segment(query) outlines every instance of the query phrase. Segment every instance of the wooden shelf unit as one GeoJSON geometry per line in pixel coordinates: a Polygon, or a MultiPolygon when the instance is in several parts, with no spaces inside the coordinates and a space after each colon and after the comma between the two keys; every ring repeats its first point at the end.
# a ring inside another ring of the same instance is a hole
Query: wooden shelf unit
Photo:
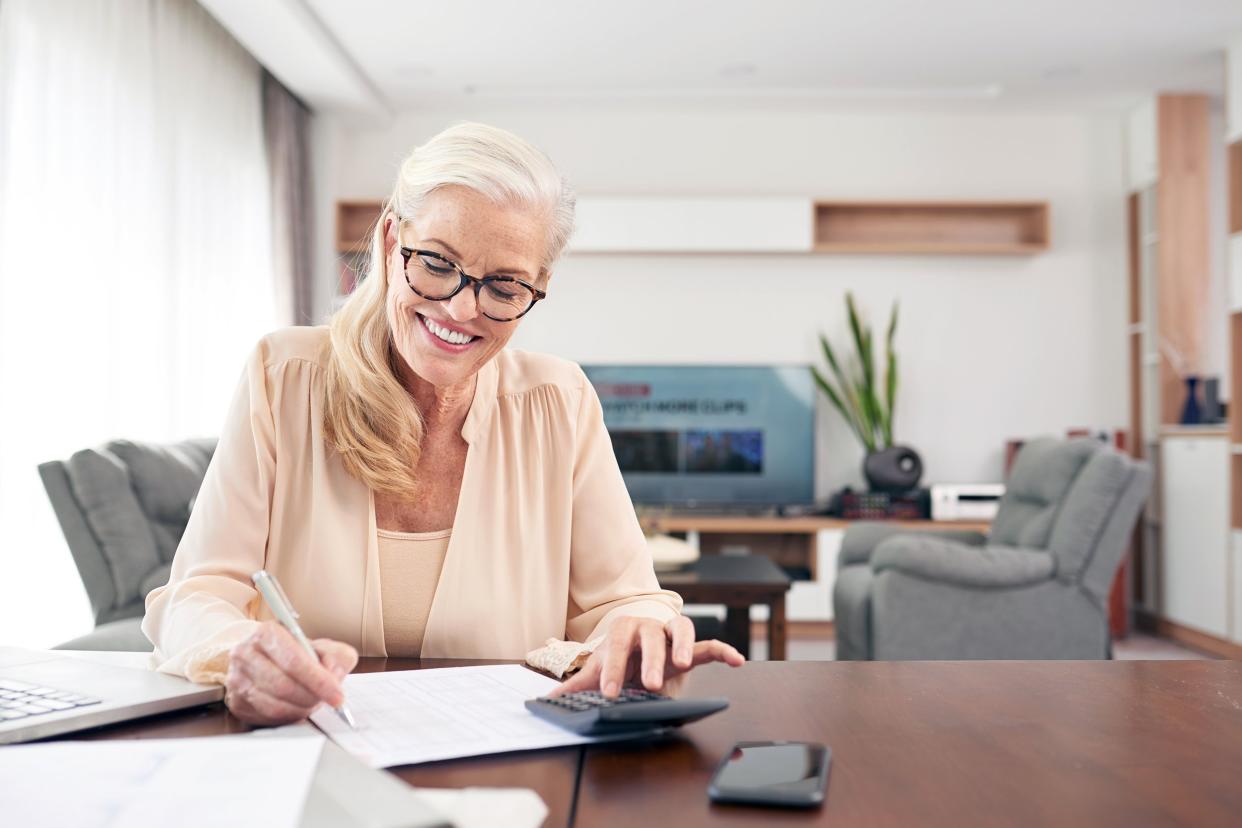
{"type": "Polygon", "coordinates": [[[1045,251],[1049,245],[1049,208],[1047,202],[863,202],[819,201],[814,204],[814,251],[824,253],[871,253],[977,255],[1029,255],[1045,251]]]}
{"type": "MultiPolygon", "coordinates": [[[[811,241],[799,232],[799,243],[780,248],[780,252],[848,254],[1033,255],[1049,249],[1049,206],[1047,202],[877,202],[811,201],[811,241]]],[[[342,254],[366,253],[370,231],[382,210],[381,200],[339,200],[336,205],[335,249],[342,254]]],[[[642,253],[643,247],[618,247],[617,253],[642,253]]],[[[691,247],[682,252],[712,252],[691,247]]],[[[610,252],[592,248],[587,252],[610,252]]]]}
{"type": "Polygon", "coordinates": [[[382,211],[383,202],[376,200],[340,200],[336,204],[335,239],[335,250],[342,254],[356,254],[368,252],[371,232],[382,211]]]}

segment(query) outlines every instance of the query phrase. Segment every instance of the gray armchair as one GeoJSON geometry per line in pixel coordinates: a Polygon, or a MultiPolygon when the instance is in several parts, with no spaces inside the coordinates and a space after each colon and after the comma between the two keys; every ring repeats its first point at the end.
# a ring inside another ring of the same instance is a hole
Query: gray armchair
{"type": "Polygon", "coordinates": [[[40,474],[89,597],[97,626],[93,632],[58,646],[68,649],[123,650],[149,651],[153,647],[140,630],[146,593],[167,582],[172,560],[216,444],[216,439],[198,439],[164,446],[116,440],[98,448],[79,451],[66,461],[53,461],[39,465],[40,474]]]}
{"type": "Polygon", "coordinates": [[[942,532],[920,534],[879,524],[859,524],[846,531],[839,559],[834,594],[838,660],[1097,659],[1111,656],[1106,607],[1109,588],[1151,487],[1150,469],[1096,441],[1042,439],[1029,442],[1019,452],[990,534],[942,532]]]}

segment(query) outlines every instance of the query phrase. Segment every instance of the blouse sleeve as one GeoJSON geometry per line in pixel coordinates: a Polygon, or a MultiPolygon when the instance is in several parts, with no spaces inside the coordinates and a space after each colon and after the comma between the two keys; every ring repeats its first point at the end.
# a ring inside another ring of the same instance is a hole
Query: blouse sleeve
{"type": "Polygon", "coordinates": [[[223,682],[230,648],[251,634],[259,622],[253,619],[258,594],[249,577],[264,566],[276,465],[274,428],[265,363],[265,345],[261,342],[251,357],[230,406],[224,427],[173,561],[168,584],[148,593],[142,629],[155,646],[152,663],[157,670],[204,682],[223,682]]]}
{"type": "Polygon", "coordinates": [[[676,593],[661,589],[656,578],[651,554],[627,491],[604,424],[600,401],[590,382],[582,375],[582,396],[577,419],[573,485],[570,588],[567,638],[586,642],[604,633],[615,618],[623,616],[644,616],[666,621],[681,613],[682,600],[676,593]]]}

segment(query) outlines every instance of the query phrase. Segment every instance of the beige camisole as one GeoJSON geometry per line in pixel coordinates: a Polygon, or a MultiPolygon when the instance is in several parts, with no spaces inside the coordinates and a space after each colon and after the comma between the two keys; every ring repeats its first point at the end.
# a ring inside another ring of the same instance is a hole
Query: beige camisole
{"type": "Polygon", "coordinates": [[[377,529],[384,642],[388,657],[419,657],[427,621],[451,535],[451,529],[429,532],[409,533],[377,529]]]}

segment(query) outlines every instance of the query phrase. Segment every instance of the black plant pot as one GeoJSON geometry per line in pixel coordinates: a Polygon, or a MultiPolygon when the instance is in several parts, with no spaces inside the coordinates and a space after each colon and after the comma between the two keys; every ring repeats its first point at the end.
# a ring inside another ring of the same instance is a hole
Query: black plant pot
{"type": "Polygon", "coordinates": [[[864,459],[863,471],[871,491],[893,493],[899,493],[909,491],[917,487],[923,471],[923,465],[920,457],[913,449],[903,446],[892,446],[869,454],[864,459]]]}

